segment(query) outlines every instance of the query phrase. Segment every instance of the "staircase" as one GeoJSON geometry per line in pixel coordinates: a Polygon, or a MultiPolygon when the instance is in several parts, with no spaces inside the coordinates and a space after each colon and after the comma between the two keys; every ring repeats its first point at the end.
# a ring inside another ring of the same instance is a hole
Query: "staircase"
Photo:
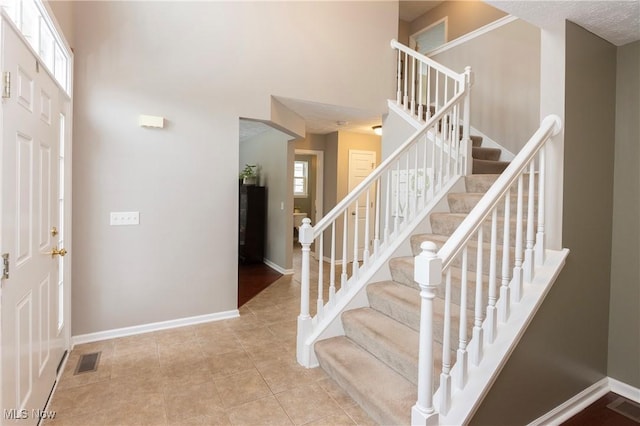
{"type": "MultiPolygon", "coordinates": [[[[343,312],[341,317],[346,335],[318,341],[315,345],[315,352],[321,367],[354,398],[369,415],[380,424],[410,424],[411,409],[417,398],[418,360],[420,313],[420,287],[413,279],[414,267],[414,257],[396,257],[389,260],[388,265],[393,280],[370,283],[366,290],[370,306],[343,312]]],[[[411,237],[413,256],[420,254],[420,244],[424,241],[432,241],[441,246],[496,179],[497,175],[478,174],[465,177],[466,192],[448,194],[449,212],[430,214],[431,234],[416,234],[411,237]]],[[[439,377],[442,364],[442,353],[444,318],[444,287],[441,287],[434,302],[435,312],[434,330],[441,330],[435,333],[434,360],[435,377],[439,377]]],[[[452,266],[452,300],[460,300],[462,270],[452,266]]],[[[475,288],[471,287],[467,300],[468,328],[473,326],[475,299],[475,288]]],[[[458,330],[460,306],[454,304],[451,330],[458,330]]],[[[450,348],[453,357],[458,346],[457,339],[452,338],[450,348]]],[[[487,295],[489,277],[485,275],[483,281],[483,294],[487,295]]],[[[469,264],[469,272],[476,272],[475,264],[469,264]]],[[[496,162],[497,158],[481,160],[489,163],[496,162]]],[[[487,246],[484,258],[489,259],[487,246]]]]}
{"type": "Polygon", "coordinates": [[[380,424],[467,424],[563,267],[568,251],[545,249],[545,213],[558,217],[557,205],[545,208],[545,144],[562,129],[559,117],[548,115],[511,163],[500,162],[500,150],[482,147],[482,139],[470,135],[470,90],[474,78],[469,67],[459,74],[392,40],[391,46],[397,50],[397,98],[389,103],[390,112],[414,124],[417,130],[314,226],[305,218],[298,234],[302,250],[300,314],[298,318],[297,361],[308,368],[320,365],[380,424]],[[312,284],[310,245],[316,244],[318,272],[312,284]]]}

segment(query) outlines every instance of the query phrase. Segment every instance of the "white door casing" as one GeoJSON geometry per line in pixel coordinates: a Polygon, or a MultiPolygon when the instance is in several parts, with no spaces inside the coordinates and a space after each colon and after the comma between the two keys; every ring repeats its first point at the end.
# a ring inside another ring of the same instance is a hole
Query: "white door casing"
{"type": "MultiPolygon", "coordinates": [[[[349,207],[348,239],[348,250],[347,257],[351,263],[354,259],[355,255],[354,243],[356,228],[357,225],[357,257],[359,261],[363,261],[363,254],[366,246],[370,249],[371,242],[373,238],[374,220],[375,188],[372,186],[369,190],[369,200],[367,204],[367,192],[363,193],[358,200],[358,207],[356,212],[355,204],[349,207]],[[365,241],[365,229],[367,221],[367,212],[368,214],[369,236],[368,241],[365,241]]],[[[366,178],[376,167],[376,151],[354,150],[349,150],[349,161],[348,192],[350,192],[366,178]]]]}
{"type": "Polygon", "coordinates": [[[1,281],[0,330],[3,423],[38,424],[37,410],[42,410],[55,382],[56,370],[67,346],[58,329],[58,258],[51,255],[53,248],[58,246],[58,238],[51,229],[58,226],[58,146],[60,134],[60,89],[12,27],[2,20],[2,70],[11,72],[11,97],[2,100],[2,116],[0,186],[0,253],[8,253],[10,257],[9,278],[1,281]]]}

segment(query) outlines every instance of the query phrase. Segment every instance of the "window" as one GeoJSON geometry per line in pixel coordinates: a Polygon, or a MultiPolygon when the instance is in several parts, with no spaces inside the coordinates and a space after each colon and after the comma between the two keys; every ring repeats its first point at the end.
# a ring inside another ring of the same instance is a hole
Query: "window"
{"type": "Polygon", "coordinates": [[[71,62],[69,53],[62,39],[59,35],[41,0],[0,0],[0,6],[11,19],[31,46],[44,65],[56,80],[68,94],[70,93],[69,70],[71,62]]]}
{"type": "Polygon", "coordinates": [[[294,161],[294,197],[308,197],[308,161],[294,161]]]}

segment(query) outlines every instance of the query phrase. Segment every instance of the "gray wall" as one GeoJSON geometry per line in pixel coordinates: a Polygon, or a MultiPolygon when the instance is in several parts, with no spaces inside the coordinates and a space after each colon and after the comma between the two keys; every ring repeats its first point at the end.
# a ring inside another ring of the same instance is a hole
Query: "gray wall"
{"type": "MultiPolygon", "coordinates": [[[[393,91],[394,55],[388,41],[397,35],[397,3],[391,2],[73,2],[73,21],[75,64],[73,199],[73,296],[72,331],[76,335],[233,310],[237,308],[237,221],[239,154],[239,117],[268,121],[272,119],[272,97],[277,96],[370,110],[382,114],[393,91]],[[140,226],[109,227],[110,211],[140,211],[140,226]],[[140,128],[137,123],[139,113],[167,117],[167,126],[161,130],[140,128]]],[[[293,162],[293,143],[287,151],[283,164],[293,162]]],[[[291,197],[285,212],[294,210],[291,197]]],[[[292,214],[288,215],[288,230],[292,229],[292,214]]]]}
{"type": "Polygon", "coordinates": [[[516,154],[539,126],[540,84],[540,29],[521,20],[517,20],[473,39],[468,42],[432,56],[433,59],[457,72],[463,73],[466,66],[471,66],[475,82],[471,90],[471,125],[511,152],[516,154]]]}
{"type": "Polygon", "coordinates": [[[640,119],[640,41],[618,48],[617,64],[616,132],[614,185],[611,287],[609,341],[608,376],[640,389],[640,264],[639,260],[640,246],[640,119]]]}
{"type": "Polygon", "coordinates": [[[563,230],[563,245],[571,250],[566,265],[522,339],[472,420],[475,425],[509,425],[529,423],[583,390],[607,375],[607,364],[612,223],[615,117],[616,47],[578,26],[568,22],[566,29],[565,157],[563,230]]]}
{"type": "Polygon", "coordinates": [[[291,238],[286,231],[290,229],[289,222],[293,208],[287,209],[291,198],[291,185],[288,185],[288,153],[290,136],[274,129],[272,129],[239,143],[239,167],[243,168],[245,164],[259,164],[259,184],[266,187],[267,204],[265,246],[265,259],[284,269],[291,269],[292,263],[290,244],[291,238]]]}

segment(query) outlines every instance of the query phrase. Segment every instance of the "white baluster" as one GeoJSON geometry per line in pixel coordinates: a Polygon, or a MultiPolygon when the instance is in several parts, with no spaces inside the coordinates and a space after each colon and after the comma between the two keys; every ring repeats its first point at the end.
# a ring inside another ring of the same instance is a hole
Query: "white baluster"
{"type": "Polygon", "coordinates": [[[451,366],[451,268],[446,271],[445,292],[443,339],[442,371],[440,378],[440,390],[441,394],[439,411],[443,414],[447,414],[449,410],[451,402],[451,378],[450,374],[451,366]]]}
{"type": "Polygon", "coordinates": [[[396,101],[399,106],[401,103],[401,85],[402,77],[401,79],[402,73],[402,51],[398,50],[397,63],[397,96],[396,101]]]}
{"type": "Polygon", "coordinates": [[[477,244],[476,271],[476,289],[475,300],[474,319],[473,338],[474,344],[472,348],[472,361],[476,366],[480,364],[483,354],[483,330],[482,326],[483,318],[483,249],[483,229],[482,225],[478,230],[477,244]]]}
{"type": "Polygon", "coordinates": [[[364,210],[365,212],[365,219],[364,240],[363,259],[362,257],[363,263],[363,267],[369,266],[368,265],[370,253],[369,245],[370,239],[370,196],[370,189],[367,189],[366,196],[366,202],[364,210]]]}
{"type": "Polygon", "coordinates": [[[510,278],[510,208],[510,198],[511,190],[508,189],[505,196],[504,205],[504,217],[503,240],[503,246],[502,267],[500,295],[502,302],[500,306],[499,318],[501,322],[505,322],[508,320],[510,313],[510,290],[509,286],[510,278]]]}
{"type": "Polygon", "coordinates": [[[312,330],[312,319],[309,312],[310,300],[309,271],[310,267],[309,259],[310,257],[310,246],[313,241],[313,229],[310,224],[311,220],[304,217],[302,226],[299,229],[299,240],[302,246],[301,285],[300,313],[297,324],[297,359],[300,364],[309,367],[309,354],[305,344],[305,340],[312,330]]]}
{"type": "MultiPolygon", "coordinates": [[[[336,233],[335,228],[336,224],[334,220],[331,226],[331,255],[330,253],[331,259],[330,279],[329,294],[329,303],[332,307],[335,303],[335,270],[336,266],[335,253],[335,245],[336,233]]],[[[324,256],[322,252],[320,252],[320,256],[324,256]]]]}
{"type": "Polygon", "coordinates": [[[323,246],[324,234],[320,234],[317,242],[320,255],[321,254],[318,258],[318,286],[317,309],[317,316],[320,321],[324,316],[324,305],[323,294],[324,290],[323,275],[324,271],[323,264],[323,259],[322,255],[323,251],[323,246]]]}
{"type": "Polygon", "coordinates": [[[536,257],[535,264],[538,265],[543,265],[545,260],[545,225],[544,221],[545,209],[545,146],[542,146],[539,152],[539,174],[538,179],[539,183],[538,190],[538,219],[535,250],[536,257]]]}
{"type": "Polygon", "coordinates": [[[517,303],[522,299],[523,267],[523,206],[524,202],[523,197],[523,176],[521,173],[518,179],[517,200],[516,223],[515,259],[515,265],[513,271],[513,280],[511,286],[513,289],[512,300],[517,303]]]}
{"type": "Polygon", "coordinates": [[[393,233],[397,235],[399,231],[399,217],[401,212],[400,193],[400,182],[401,178],[400,165],[400,160],[397,161],[396,170],[395,195],[395,209],[394,226],[393,233]]]}
{"type": "Polygon", "coordinates": [[[422,159],[423,171],[423,177],[422,198],[421,196],[422,201],[420,207],[421,211],[424,208],[430,199],[428,197],[428,190],[429,180],[427,167],[428,163],[428,138],[426,134],[423,137],[424,142],[423,161],[422,159]]]}
{"type": "Polygon", "coordinates": [[[341,288],[342,289],[347,288],[348,279],[347,266],[348,265],[347,260],[348,242],[347,244],[348,234],[348,209],[345,209],[343,216],[343,238],[342,261],[341,288]]]}
{"type": "Polygon", "coordinates": [[[386,195],[385,223],[384,236],[384,241],[385,245],[388,244],[390,236],[391,209],[391,192],[392,172],[390,169],[387,174],[386,195]]]}
{"type": "Polygon", "coordinates": [[[436,255],[436,245],[431,242],[422,242],[421,247],[422,251],[415,259],[414,280],[420,285],[421,307],[419,344],[418,385],[418,396],[416,404],[412,408],[412,415],[411,424],[416,425],[438,425],[438,414],[435,410],[433,403],[433,322],[434,318],[433,311],[433,303],[436,289],[440,285],[442,277],[442,261],[436,255]]]}
{"type": "Polygon", "coordinates": [[[414,174],[412,196],[412,204],[411,209],[412,213],[411,215],[413,219],[416,215],[418,207],[419,182],[418,169],[419,145],[417,142],[415,145],[414,166],[413,168],[414,174]]]}
{"type": "Polygon", "coordinates": [[[419,66],[418,74],[419,82],[419,88],[418,113],[418,117],[420,121],[423,121],[424,113],[423,98],[422,100],[423,92],[423,67],[424,63],[420,61],[419,66]]]}
{"type": "Polygon", "coordinates": [[[380,220],[381,198],[381,179],[379,179],[375,185],[376,189],[375,212],[374,238],[373,251],[374,249],[373,256],[375,260],[379,254],[380,242],[380,220]]]}
{"type": "Polygon", "coordinates": [[[458,389],[462,389],[466,385],[468,370],[467,336],[467,303],[468,281],[467,275],[468,273],[468,250],[466,245],[462,253],[462,265],[460,307],[459,342],[456,360],[457,365],[460,367],[458,371],[459,375],[457,376],[456,385],[458,389]]]}
{"type": "Polygon", "coordinates": [[[471,87],[473,83],[473,75],[470,67],[465,67],[465,82],[467,90],[464,98],[463,111],[464,116],[463,119],[463,137],[465,153],[464,175],[470,175],[472,172],[473,157],[472,159],[472,142],[470,136],[470,121],[471,87]]]}
{"type": "Polygon", "coordinates": [[[524,260],[524,280],[529,283],[533,280],[534,272],[534,218],[535,178],[535,174],[534,161],[530,161],[529,170],[528,206],[527,219],[527,223],[526,246],[524,260]]]}
{"type": "Polygon", "coordinates": [[[405,54],[405,58],[404,75],[404,90],[403,103],[403,107],[405,110],[408,109],[408,79],[409,81],[408,75],[408,71],[409,65],[408,67],[409,56],[406,52],[405,54]]]}
{"type": "MultiPolygon", "coordinates": [[[[428,193],[428,198],[430,202],[433,199],[435,194],[435,163],[436,147],[435,136],[434,140],[428,142],[431,146],[430,166],[428,172],[428,182],[429,186],[428,193]]],[[[436,135],[435,126],[432,129],[434,135],[436,135]]]]}
{"type": "Polygon", "coordinates": [[[489,294],[487,310],[487,318],[488,326],[486,335],[488,343],[493,343],[496,335],[497,327],[497,314],[496,310],[497,292],[497,227],[497,208],[494,208],[492,215],[491,232],[489,275],[489,294]]]}
{"type": "Polygon", "coordinates": [[[435,83],[435,89],[434,110],[434,114],[438,113],[440,108],[439,99],[439,78],[440,72],[436,70],[435,71],[436,80],[435,83]]]}
{"type": "Polygon", "coordinates": [[[426,94],[427,94],[425,103],[426,111],[426,118],[427,122],[430,119],[432,115],[430,106],[431,104],[431,76],[432,72],[431,67],[427,66],[427,90],[426,94]]]}
{"type": "Polygon", "coordinates": [[[405,204],[405,212],[403,220],[403,228],[407,225],[411,219],[410,214],[410,199],[409,197],[411,189],[410,186],[410,158],[407,152],[405,161],[406,179],[405,204]]]}
{"type": "Polygon", "coordinates": [[[416,64],[417,60],[415,58],[413,59],[412,60],[412,68],[411,89],[411,115],[414,116],[416,111],[416,64]]]}
{"type": "Polygon", "coordinates": [[[353,212],[354,221],[353,244],[353,251],[352,274],[352,278],[357,281],[359,269],[358,243],[359,239],[359,228],[358,224],[359,216],[359,204],[356,198],[355,204],[355,208],[353,212]]]}

